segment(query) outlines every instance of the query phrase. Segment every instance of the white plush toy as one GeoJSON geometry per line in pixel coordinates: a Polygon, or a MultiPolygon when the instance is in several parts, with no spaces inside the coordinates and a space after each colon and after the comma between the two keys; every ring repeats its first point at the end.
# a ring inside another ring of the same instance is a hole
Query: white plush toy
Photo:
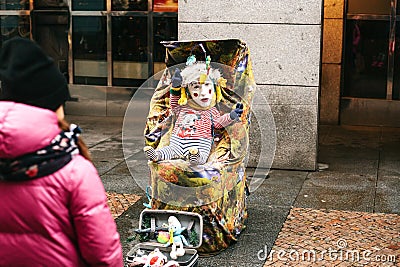
{"type": "Polygon", "coordinates": [[[170,235],[170,239],[169,240],[166,244],[165,246],[170,246],[172,243],[172,248],[170,253],[170,257],[173,259],[177,259],[179,257],[184,255],[185,253],[184,245],[188,246],[189,245],[186,239],[182,234],[182,233],[186,228],[182,226],[178,219],[174,216],[170,216],[168,219],[168,226],[170,235]]]}

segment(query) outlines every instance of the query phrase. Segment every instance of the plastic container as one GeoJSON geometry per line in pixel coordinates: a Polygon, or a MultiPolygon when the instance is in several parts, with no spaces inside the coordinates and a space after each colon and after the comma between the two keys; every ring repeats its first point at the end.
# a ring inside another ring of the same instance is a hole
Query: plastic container
{"type": "MultiPolygon", "coordinates": [[[[182,226],[186,228],[186,235],[190,235],[190,233],[195,233],[194,237],[198,236],[196,240],[191,240],[196,244],[192,244],[189,246],[184,246],[185,254],[175,259],[179,264],[181,266],[193,267],[198,265],[198,254],[196,248],[200,247],[202,242],[203,224],[202,217],[198,213],[170,210],[159,210],[145,209],[140,213],[139,227],[136,231],[147,237],[148,241],[137,244],[129,251],[126,260],[127,262],[131,263],[137,255],[139,250],[142,253],[148,254],[157,248],[167,257],[167,261],[173,260],[170,258],[171,246],[166,247],[165,245],[156,240],[156,231],[166,231],[165,227],[168,223],[168,218],[171,216],[175,216],[180,222],[182,226]]],[[[187,240],[189,243],[188,236],[186,236],[187,240]]]]}

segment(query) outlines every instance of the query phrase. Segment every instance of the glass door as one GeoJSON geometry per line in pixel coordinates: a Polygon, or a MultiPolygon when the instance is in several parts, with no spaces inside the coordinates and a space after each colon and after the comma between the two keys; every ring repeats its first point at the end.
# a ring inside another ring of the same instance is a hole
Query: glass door
{"type": "Polygon", "coordinates": [[[397,118],[396,113],[400,112],[400,102],[394,101],[399,99],[400,77],[400,61],[395,59],[399,52],[400,24],[397,24],[399,11],[397,0],[348,0],[347,5],[345,25],[345,36],[343,70],[343,80],[341,94],[341,124],[381,126],[400,126],[400,122],[397,118]]]}
{"type": "Polygon", "coordinates": [[[342,95],[346,97],[371,98],[385,99],[387,90],[388,57],[389,31],[390,28],[389,21],[385,20],[361,19],[347,19],[346,37],[352,39],[346,45],[346,56],[344,78],[345,84],[342,95]]]}

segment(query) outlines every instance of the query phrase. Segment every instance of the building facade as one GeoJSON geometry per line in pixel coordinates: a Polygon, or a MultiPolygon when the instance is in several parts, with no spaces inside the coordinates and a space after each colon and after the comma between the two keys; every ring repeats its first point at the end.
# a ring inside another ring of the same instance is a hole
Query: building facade
{"type": "Polygon", "coordinates": [[[0,14],[1,42],[16,36],[20,36],[33,39],[40,44],[55,61],[68,80],[72,99],[66,106],[66,111],[70,114],[75,114],[105,116],[123,116],[133,91],[149,77],[158,72],[164,68],[164,48],[159,41],[177,40],[177,16],[178,4],[177,0],[33,0],[0,0],[0,14]]]}
{"type": "MultiPolygon", "coordinates": [[[[159,42],[164,40],[243,39],[250,48],[256,82],[274,115],[277,136],[275,156],[272,168],[314,170],[318,167],[318,128],[319,124],[386,126],[399,127],[400,103],[399,99],[400,83],[398,48],[400,5],[396,0],[288,0],[270,1],[248,0],[201,0],[121,0],[38,0],[34,1],[0,0],[0,16],[1,42],[16,35],[34,39],[52,56],[68,80],[73,99],[67,103],[66,110],[70,114],[106,116],[123,116],[132,94],[145,80],[164,68],[164,49],[159,42]]],[[[255,166],[258,159],[250,156],[250,164],[255,166]]],[[[257,138],[253,138],[251,146],[258,147],[257,138]]],[[[256,103],[256,107],[266,103],[256,103]]]]}

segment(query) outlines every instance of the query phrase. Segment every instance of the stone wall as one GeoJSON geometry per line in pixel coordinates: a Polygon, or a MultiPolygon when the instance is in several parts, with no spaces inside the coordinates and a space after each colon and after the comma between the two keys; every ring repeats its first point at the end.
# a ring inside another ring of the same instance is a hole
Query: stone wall
{"type": "Polygon", "coordinates": [[[339,124],[340,88],[342,57],[343,29],[343,16],[344,0],[325,0],[324,5],[324,21],[323,40],[322,63],[321,88],[320,103],[320,123],[336,125],[339,124]]]}
{"type": "MultiPolygon", "coordinates": [[[[277,136],[275,156],[272,167],[286,169],[315,170],[317,165],[318,121],[318,112],[321,62],[321,32],[322,0],[287,0],[271,1],[249,0],[180,0],[178,18],[178,40],[224,39],[229,38],[240,39],[246,42],[250,48],[256,82],[260,91],[268,101],[274,116],[277,136]]],[[[249,166],[257,166],[258,157],[251,153],[249,166]]],[[[256,150],[257,145],[257,134],[252,134],[253,140],[251,140],[252,150],[256,150]]]]}

